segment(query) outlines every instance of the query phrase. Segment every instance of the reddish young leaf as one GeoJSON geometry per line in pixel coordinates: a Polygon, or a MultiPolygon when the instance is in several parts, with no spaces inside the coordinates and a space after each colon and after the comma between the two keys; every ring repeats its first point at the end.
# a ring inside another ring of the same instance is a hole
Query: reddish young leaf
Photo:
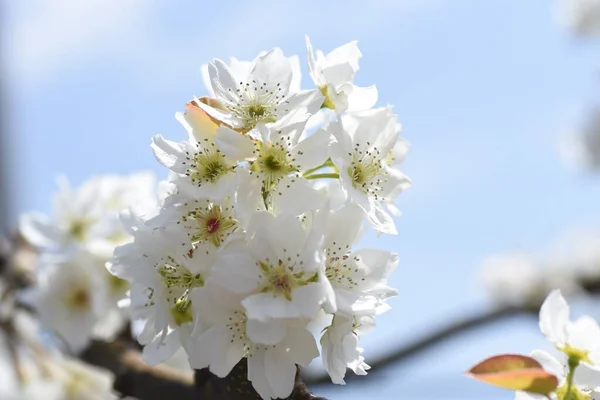
{"type": "Polygon", "coordinates": [[[520,390],[543,395],[547,395],[555,390],[558,385],[558,379],[553,375],[544,370],[542,366],[533,358],[521,355],[509,354],[505,354],[489,358],[476,365],[465,374],[472,378],[485,383],[507,389],[514,390],[520,390]]]}

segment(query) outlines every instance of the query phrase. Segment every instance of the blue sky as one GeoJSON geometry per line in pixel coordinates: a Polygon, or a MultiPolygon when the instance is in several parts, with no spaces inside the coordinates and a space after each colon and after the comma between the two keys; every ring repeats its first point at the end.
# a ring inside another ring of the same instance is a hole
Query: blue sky
{"type": "MultiPolygon", "coordinates": [[[[412,147],[404,169],[415,185],[401,196],[399,204],[405,215],[398,220],[398,237],[366,238],[365,243],[399,252],[401,263],[392,281],[401,295],[392,301],[393,310],[381,317],[379,329],[363,338],[367,357],[453,319],[491,306],[476,278],[481,261],[493,254],[518,251],[542,252],[564,235],[600,226],[598,177],[566,168],[559,155],[559,141],[579,124],[595,100],[597,60],[595,45],[574,40],[556,21],[552,4],[546,1],[490,0],[412,0],[267,2],[222,2],[133,0],[35,1],[3,2],[7,80],[9,88],[10,156],[14,212],[33,210],[49,211],[56,174],[64,173],[76,184],[94,174],[154,170],[162,177],[165,173],[149,151],[150,136],[159,133],[173,140],[184,139],[185,133],[173,117],[193,95],[204,95],[199,66],[215,57],[249,59],[262,50],[277,46],[304,59],[304,34],[310,34],[313,45],[326,51],[356,38],[364,55],[357,79],[359,85],[378,84],[381,105],[393,104],[412,147]]],[[[399,392],[416,399],[463,398],[513,398],[510,393],[488,389],[459,375],[484,356],[505,351],[526,353],[545,345],[534,321],[516,320],[496,328],[472,334],[435,349],[407,366],[392,368],[380,379],[326,392],[332,398],[392,398],[399,392]],[[435,389],[418,386],[426,378],[439,382],[435,389]]],[[[306,74],[302,80],[306,88],[310,83],[306,74]]]]}

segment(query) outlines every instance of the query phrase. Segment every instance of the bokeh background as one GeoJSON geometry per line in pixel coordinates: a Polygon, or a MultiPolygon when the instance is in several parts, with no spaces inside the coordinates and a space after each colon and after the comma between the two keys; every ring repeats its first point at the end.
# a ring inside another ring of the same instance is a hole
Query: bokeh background
{"type": "MultiPolygon", "coordinates": [[[[192,97],[205,95],[199,67],[213,58],[253,59],[259,51],[277,46],[305,60],[304,35],[308,33],[315,47],[327,51],[356,38],[364,55],[356,84],[379,86],[379,105],[393,104],[412,148],[403,169],[413,181],[413,187],[402,195],[398,204],[404,215],[398,220],[399,236],[366,237],[363,242],[399,252],[401,263],[391,282],[401,294],[391,302],[393,310],[379,318],[378,328],[363,338],[366,361],[461,318],[479,313],[494,306],[478,278],[482,263],[492,255],[521,252],[560,258],[581,235],[593,235],[600,226],[600,181],[597,175],[574,167],[570,138],[582,125],[598,96],[598,43],[578,38],[561,22],[556,3],[545,1],[491,0],[257,1],[218,1],[92,0],[80,1],[2,1],[2,162],[5,229],[14,229],[20,212],[36,210],[48,213],[59,173],[77,185],[92,175],[153,170],[161,180],[167,173],[154,159],[148,144],[152,135],[160,133],[172,140],[183,140],[186,134],[174,117],[192,97]]],[[[316,393],[335,399],[385,399],[402,397],[416,399],[511,399],[513,394],[466,379],[461,373],[483,358],[501,352],[527,353],[536,348],[549,348],[534,318],[516,317],[454,338],[379,373],[356,380],[345,387],[319,387],[316,393]]],[[[600,316],[597,305],[583,301],[574,308],[600,316]]],[[[309,88],[310,80],[305,73],[303,85],[309,88]]]]}

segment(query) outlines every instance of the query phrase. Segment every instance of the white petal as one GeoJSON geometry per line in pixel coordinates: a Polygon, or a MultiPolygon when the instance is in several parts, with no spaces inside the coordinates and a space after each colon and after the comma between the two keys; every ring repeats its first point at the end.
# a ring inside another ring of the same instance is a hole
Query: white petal
{"type": "Polygon", "coordinates": [[[286,327],[284,322],[276,320],[265,322],[249,319],[246,324],[246,331],[249,339],[256,343],[268,345],[274,345],[280,342],[286,336],[286,327]]]}
{"type": "Polygon", "coordinates": [[[569,307],[560,290],[553,290],[548,296],[544,302],[540,310],[540,320],[539,325],[542,332],[547,338],[549,340],[556,345],[561,346],[565,344],[567,339],[566,333],[566,329],[569,322],[569,307]]]}
{"type": "MultiPolygon", "coordinates": [[[[236,80],[232,75],[227,65],[222,61],[218,59],[214,59],[209,65],[208,68],[211,84],[216,96],[221,99],[228,101],[237,101],[237,96],[235,95],[238,84],[236,80]]],[[[203,109],[204,109],[202,101],[197,103],[203,109]]]]}
{"type": "Polygon", "coordinates": [[[306,179],[299,177],[292,177],[286,176],[281,179],[274,191],[273,196],[273,206],[275,211],[279,214],[288,214],[297,216],[306,212],[320,208],[324,202],[324,197],[315,189],[311,185],[306,179]]]}
{"type": "Polygon", "coordinates": [[[284,348],[290,360],[295,363],[301,366],[306,367],[310,364],[312,360],[319,356],[319,351],[316,344],[314,336],[306,329],[302,328],[303,329],[289,329],[285,338],[282,343],[278,347],[284,348]]]}
{"type": "Polygon", "coordinates": [[[19,228],[20,232],[30,244],[39,247],[51,247],[60,244],[61,236],[56,227],[48,217],[40,213],[29,213],[21,215],[19,222],[19,228]]]}
{"type": "Polygon", "coordinates": [[[362,221],[364,217],[364,213],[362,209],[356,205],[350,204],[330,215],[326,229],[324,247],[336,252],[336,253],[348,251],[358,236],[361,229],[362,221]]]}
{"type": "Polygon", "coordinates": [[[261,279],[259,276],[259,271],[255,264],[254,260],[246,254],[235,253],[233,254],[221,253],[214,266],[212,276],[208,279],[236,293],[248,293],[253,291],[260,285],[261,279]]]}
{"type": "Polygon", "coordinates": [[[264,349],[260,348],[261,349],[255,349],[248,358],[248,380],[251,381],[254,388],[261,397],[265,400],[270,400],[276,397],[267,378],[267,374],[265,366],[265,359],[266,353],[264,349]]]}
{"type": "Polygon", "coordinates": [[[170,358],[181,346],[178,333],[177,331],[171,331],[163,340],[162,335],[157,335],[152,342],[146,345],[143,350],[142,355],[143,359],[150,365],[155,365],[163,362],[170,358]]]}
{"type": "Polygon", "coordinates": [[[152,137],[151,148],[156,158],[161,164],[175,172],[182,174],[186,172],[186,166],[181,163],[181,159],[185,157],[182,144],[176,143],[165,139],[160,135],[156,135],[152,137]]]}
{"type": "Polygon", "coordinates": [[[234,160],[241,161],[253,157],[254,145],[251,139],[247,136],[239,133],[223,125],[221,125],[218,129],[214,139],[220,151],[228,157],[234,160]]]}
{"type": "Polygon", "coordinates": [[[239,341],[235,341],[231,342],[231,335],[227,327],[222,326],[214,326],[210,328],[200,336],[194,344],[193,355],[190,359],[193,368],[203,368],[210,364],[210,371],[219,377],[223,378],[227,376],[244,355],[244,348],[239,341]]]}
{"type": "Polygon", "coordinates": [[[250,74],[251,78],[261,84],[265,83],[270,86],[274,86],[279,84],[280,96],[284,96],[288,93],[292,78],[292,71],[290,62],[283,54],[282,50],[278,48],[275,48],[263,55],[257,58],[254,66],[250,74]]]}
{"type": "Polygon", "coordinates": [[[287,398],[293,390],[297,366],[274,348],[266,350],[265,361],[265,368],[268,382],[271,387],[276,398],[287,398]]]}
{"type": "Polygon", "coordinates": [[[279,259],[285,261],[287,257],[293,257],[304,252],[304,247],[307,235],[299,219],[293,215],[283,214],[274,219],[269,232],[267,232],[270,244],[272,249],[279,259]]]}
{"type": "Polygon", "coordinates": [[[575,348],[588,351],[596,349],[600,349],[600,327],[596,321],[596,320],[588,316],[582,316],[573,323],[567,326],[567,340],[570,345],[575,348]]]}
{"type": "Polygon", "coordinates": [[[316,167],[324,163],[329,156],[329,145],[332,139],[331,135],[326,131],[321,129],[309,136],[292,149],[295,154],[296,164],[298,164],[301,170],[305,171],[311,168],[316,167]]]}
{"type": "Polygon", "coordinates": [[[367,87],[361,87],[353,85],[351,93],[347,96],[348,106],[348,111],[356,111],[369,109],[375,106],[378,98],[378,91],[375,85],[367,87]]]}
{"type": "Polygon", "coordinates": [[[554,357],[548,353],[544,351],[540,350],[535,350],[531,353],[531,357],[538,361],[546,371],[556,376],[560,384],[565,378],[565,373],[564,366],[554,357]]]}
{"type": "Polygon", "coordinates": [[[590,368],[586,365],[582,363],[576,370],[574,378],[574,381],[576,385],[584,389],[595,389],[600,388],[600,371],[590,368]]]}
{"type": "Polygon", "coordinates": [[[380,204],[376,202],[369,198],[369,208],[365,209],[367,214],[367,218],[373,227],[380,232],[395,235],[398,233],[393,220],[380,204]]]}
{"type": "Polygon", "coordinates": [[[547,400],[547,397],[542,395],[534,394],[522,391],[516,391],[515,394],[515,400],[547,400]]]}

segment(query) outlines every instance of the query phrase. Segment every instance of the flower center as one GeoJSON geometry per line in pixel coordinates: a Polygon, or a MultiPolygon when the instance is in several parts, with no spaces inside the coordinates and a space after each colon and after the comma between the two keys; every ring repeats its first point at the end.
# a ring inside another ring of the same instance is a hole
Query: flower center
{"type": "Polygon", "coordinates": [[[233,217],[233,206],[222,206],[208,202],[207,206],[197,206],[182,217],[183,227],[191,231],[188,234],[192,243],[202,243],[209,242],[216,247],[219,247],[222,243],[237,227],[237,222],[233,217]]]}
{"type": "Polygon", "coordinates": [[[90,309],[91,304],[91,300],[90,295],[86,287],[77,287],[67,295],[65,301],[68,307],[74,310],[81,311],[90,309]]]}
{"type": "Polygon", "coordinates": [[[270,292],[285,297],[288,301],[292,301],[292,292],[295,287],[304,286],[310,283],[316,282],[318,279],[318,273],[315,272],[313,275],[306,277],[304,271],[294,272],[294,265],[292,264],[288,265],[281,260],[280,259],[276,265],[271,265],[268,260],[265,262],[260,261],[257,264],[264,274],[262,276],[266,277],[266,282],[260,292],[270,292]]]}
{"type": "Polygon", "coordinates": [[[321,104],[321,108],[328,108],[334,110],[335,110],[335,104],[331,98],[328,93],[328,85],[325,84],[318,87],[321,93],[325,98],[322,105],[321,104]]]}
{"type": "Polygon", "coordinates": [[[349,289],[352,289],[358,286],[355,274],[359,272],[358,268],[354,268],[347,262],[350,256],[346,255],[342,257],[331,257],[327,259],[325,275],[332,284],[349,289]]]}
{"type": "Polygon", "coordinates": [[[176,262],[171,256],[167,256],[165,263],[156,265],[159,273],[162,277],[167,288],[176,287],[187,289],[194,287],[200,287],[204,286],[204,280],[201,274],[193,274],[184,266],[176,262]]]}
{"type": "Polygon", "coordinates": [[[282,177],[298,171],[298,167],[293,164],[295,160],[286,148],[281,144],[264,144],[261,140],[255,143],[257,148],[255,151],[256,157],[256,161],[252,164],[251,171],[262,175],[263,179],[265,192],[270,191],[282,177]]]}
{"type": "Polygon", "coordinates": [[[273,86],[263,82],[262,85],[253,79],[252,83],[239,82],[239,87],[234,92],[230,87],[229,91],[232,96],[237,97],[234,102],[225,102],[225,108],[242,121],[242,129],[247,132],[252,129],[259,123],[268,123],[277,121],[277,111],[280,104],[288,102],[284,99],[285,95],[282,91],[280,83],[273,86]]]}
{"type": "Polygon", "coordinates": [[[244,312],[235,310],[230,318],[229,316],[228,323],[225,325],[228,329],[230,337],[230,343],[241,342],[245,350],[246,356],[250,349],[250,341],[247,336],[246,331],[246,326],[247,318],[244,312]]]}
{"type": "Polygon", "coordinates": [[[89,227],[94,223],[91,219],[79,218],[75,218],[70,221],[70,223],[68,231],[68,235],[72,238],[78,241],[84,241],[87,237],[89,227]]]}
{"type": "MultiPolygon", "coordinates": [[[[186,164],[189,164],[186,174],[194,185],[201,186],[206,183],[214,183],[224,175],[232,171],[236,167],[226,159],[225,155],[221,153],[212,141],[211,143],[204,143],[210,147],[204,149],[197,143],[198,151],[194,154],[186,153],[186,164]]],[[[204,140],[208,142],[208,138],[204,140]]]]}
{"type": "Polygon", "coordinates": [[[379,192],[382,190],[382,184],[386,182],[385,176],[382,172],[382,165],[379,156],[379,151],[375,148],[366,151],[360,150],[359,144],[357,144],[354,152],[353,160],[347,170],[347,172],[351,179],[354,188],[368,195],[374,196],[376,200],[380,200],[379,192]]]}
{"type": "Polygon", "coordinates": [[[175,306],[170,309],[171,314],[175,323],[179,326],[185,323],[193,321],[193,314],[191,306],[191,301],[186,298],[181,298],[176,301],[175,306]]]}

